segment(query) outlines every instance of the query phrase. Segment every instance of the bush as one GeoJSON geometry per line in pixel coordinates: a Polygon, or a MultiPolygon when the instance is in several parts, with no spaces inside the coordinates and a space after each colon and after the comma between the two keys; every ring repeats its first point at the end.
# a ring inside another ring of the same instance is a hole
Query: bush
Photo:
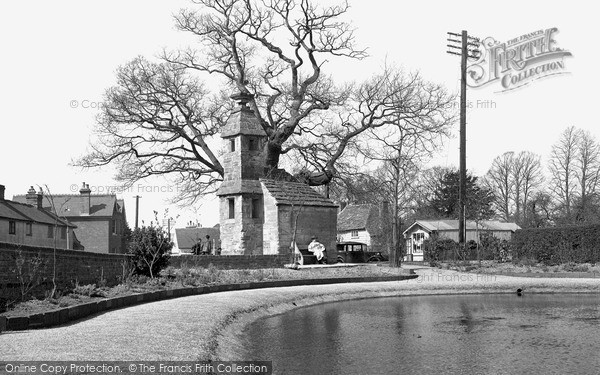
{"type": "Polygon", "coordinates": [[[572,262],[579,263],[595,263],[600,261],[600,224],[593,225],[571,226],[548,228],[537,228],[517,230],[514,235],[510,246],[514,257],[518,259],[529,258],[548,265],[553,265],[572,262]]]}
{"type": "Polygon", "coordinates": [[[504,239],[500,239],[496,237],[491,233],[487,232],[480,233],[481,258],[485,260],[493,260],[501,262],[505,262],[511,259],[510,247],[510,243],[504,239]]]}
{"type": "Polygon", "coordinates": [[[129,253],[134,255],[132,261],[134,269],[134,274],[148,276],[153,279],[161,270],[167,266],[173,244],[168,240],[168,236],[162,228],[150,226],[135,229],[132,233],[129,245],[129,253]]]}
{"type": "Polygon", "coordinates": [[[435,266],[438,262],[446,260],[454,259],[455,254],[458,250],[458,243],[450,239],[445,238],[441,238],[437,236],[432,236],[424,241],[422,246],[424,250],[424,260],[429,261],[432,266],[435,266]]]}

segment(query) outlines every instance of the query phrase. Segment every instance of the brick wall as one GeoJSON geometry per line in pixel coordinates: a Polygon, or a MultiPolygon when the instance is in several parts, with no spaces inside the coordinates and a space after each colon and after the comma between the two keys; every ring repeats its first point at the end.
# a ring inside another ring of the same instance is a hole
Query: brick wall
{"type": "MultiPolygon", "coordinates": [[[[72,288],[77,281],[80,285],[91,284],[98,284],[103,277],[109,286],[119,282],[128,264],[130,256],[121,254],[104,254],[70,250],[56,249],[56,272],[58,288],[64,290],[72,288]]],[[[22,246],[6,243],[0,243],[0,299],[13,299],[20,296],[18,275],[16,261],[19,250],[25,260],[23,268],[25,271],[31,262],[27,262],[39,255],[43,265],[37,279],[43,284],[35,290],[35,295],[43,297],[44,291],[52,287],[53,261],[54,249],[44,247],[22,246]]]]}
{"type": "Polygon", "coordinates": [[[286,254],[281,255],[223,255],[219,256],[207,255],[193,256],[195,255],[184,255],[170,258],[168,265],[177,268],[182,266],[193,267],[207,267],[211,264],[219,268],[228,269],[240,269],[277,268],[281,267],[285,264],[290,262],[290,256],[286,254]]]}

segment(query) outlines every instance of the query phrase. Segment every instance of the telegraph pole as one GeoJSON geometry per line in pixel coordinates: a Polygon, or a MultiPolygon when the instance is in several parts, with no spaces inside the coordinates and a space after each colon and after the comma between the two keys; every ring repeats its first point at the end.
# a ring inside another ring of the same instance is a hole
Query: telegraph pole
{"type": "Polygon", "coordinates": [[[136,200],[136,205],[135,222],[135,229],[139,228],[138,227],[139,208],[139,198],[141,198],[141,196],[137,195],[135,196],[136,200]]]}
{"type": "Polygon", "coordinates": [[[463,30],[461,34],[448,32],[448,42],[452,43],[447,45],[450,49],[446,52],[452,54],[461,56],[461,82],[460,105],[460,149],[459,176],[460,180],[459,185],[459,225],[458,232],[459,243],[462,247],[465,244],[466,230],[465,220],[466,216],[466,78],[467,58],[478,58],[480,53],[478,48],[479,44],[478,38],[468,36],[467,30],[463,30]],[[460,36],[460,40],[455,39],[460,36]]]}

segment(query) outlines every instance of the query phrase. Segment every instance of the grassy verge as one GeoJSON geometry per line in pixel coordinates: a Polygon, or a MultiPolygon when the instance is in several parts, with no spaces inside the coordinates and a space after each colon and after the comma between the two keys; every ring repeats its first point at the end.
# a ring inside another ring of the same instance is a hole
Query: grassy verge
{"type": "Polygon", "coordinates": [[[143,276],[133,276],[121,284],[111,287],[92,285],[76,285],[74,289],[57,298],[51,299],[35,299],[15,304],[0,316],[21,316],[39,313],[109,298],[162,290],[176,289],[183,287],[192,287],[278,280],[290,280],[328,278],[340,278],[371,277],[397,275],[401,275],[401,270],[384,266],[368,265],[354,267],[332,268],[316,268],[296,270],[284,268],[264,269],[245,269],[229,270],[216,268],[212,265],[206,268],[178,268],[168,267],[162,271],[159,277],[153,279],[143,276]]]}
{"type": "Polygon", "coordinates": [[[588,263],[567,263],[558,265],[550,266],[540,263],[534,261],[526,260],[515,262],[505,262],[487,261],[481,261],[481,267],[477,261],[440,262],[437,266],[442,269],[453,270],[461,272],[473,272],[491,274],[514,273],[572,273],[574,272],[596,274],[600,273],[600,265],[588,263]]]}

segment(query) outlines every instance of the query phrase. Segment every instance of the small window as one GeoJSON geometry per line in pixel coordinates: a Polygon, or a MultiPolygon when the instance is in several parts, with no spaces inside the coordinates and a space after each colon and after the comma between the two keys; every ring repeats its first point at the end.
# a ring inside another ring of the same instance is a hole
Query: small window
{"type": "Polygon", "coordinates": [[[251,139],[253,138],[249,139],[249,149],[250,151],[254,151],[258,150],[257,141],[256,139],[251,139]]]}
{"type": "Polygon", "coordinates": [[[66,239],[67,235],[67,227],[61,227],[61,239],[66,239]]]}
{"type": "Polygon", "coordinates": [[[51,225],[49,225],[48,228],[47,237],[50,238],[54,238],[54,227],[51,225]]]}
{"type": "Polygon", "coordinates": [[[16,222],[14,221],[9,221],[9,234],[16,234],[16,222]]]}
{"type": "Polygon", "coordinates": [[[26,223],[26,236],[32,236],[32,223],[26,223]]]}
{"type": "Polygon", "coordinates": [[[116,220],[111,220],[111,233],[113,234],[117,234],[117,224],[116,220]]]}
{"type": "Polygon", "coordinates": [[[252,199],[252,213],[251,217],[254,218],[260,218],[261,216],[261,208],[260,199],[252,199]]]}
{"type": "Polygon", "coordinates": [[[235,203],[234,198],[230,198],[229,200],[228,198],[228,205],[229,209],[228,216],[229,219],[234,219],[235,217],[235,203]]]}
{"type": "Polygon", "coordinates": [[[354,230],[351,232],[351,236],[355,238],[358,237],[359,237],[358,230],[354,230]]]}
{"type": "Polygon", "coordinates": [[[230,150],[231,152],[235,151],[235,139],[231,139],[230,142],[230,150]]]}

